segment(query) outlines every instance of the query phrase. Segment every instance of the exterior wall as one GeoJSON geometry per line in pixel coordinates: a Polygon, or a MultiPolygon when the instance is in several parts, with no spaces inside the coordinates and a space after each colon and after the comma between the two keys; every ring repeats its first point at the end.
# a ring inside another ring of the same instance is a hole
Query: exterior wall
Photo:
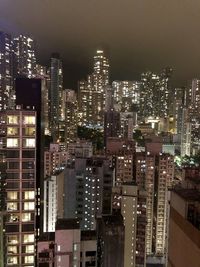
{"type": "Polygon", "coordinates": [[[81,241],[81,248],[82,256],[81,260],[82,264],[82,267],[87,267],[86,262],[96,262],[97,246],[97,241],[95,240],[84,240],[86,241],[81,241]],[[88,253],[89,251],[89,255],[88,253]]]}
{"type": "Polygon", "coordinates": [[[61,172],[60,174],[52,176],[46,180],[44,182],[44,205],[43,222],[44,232],[54,232],[55,230],[55,226],[57,218],[63,218],[64,210],[64,203],[63,199],[64,187],[64,172],[61,172]]]}
{"type": "Polygon", "coordinates": [[[57,267],[61,267],[66,266],[64,267],[79,266],[80,264],[80,230],[76,229],[74,230],[56,230],[55,237],[55,242],[57,246],[56,256],[55,259],[56,265],[57,267]]]}
{"type": "Polygon", "coordinates": [[[199,267],[200,265],[200,231],[195,228],[179,214],[176,210],[171,207],[170,215],[169,238],[169,257],[168,261],[169,261],[168,267],[186,267],[190,266],[195,267],[199,267]]]}
{"type": "Polygon", "coordinates": [[[172,191],[171,194],[171,206],[184,218],[186,218],[186,214],[187,210],[186,203],[180,196],[172,191]]]}
{"type": "Polygon", "coordinates": [[[135,266],[135,262],[136,242],[137,220],[137,186],[130,185],[130,186],[127,185],[122,187],[122,192],[121,209],[121,213],[124,219],[125,230],[124,253],[124,267],[128,267],[135,266]]]}
{"type": "Polygon", "coordinates": [[[6,197],[7,215],[5,225],[6,249],[6,261],[5,266],[15,265],[16,266],[35,266],[34,264],[35,250],[34,252],[35,242],[36,220],[36,153],[37,149],[36,144],[36,111],[13,110],[15,111],[7,111],[6,121],[7,123],[7,136],[6,140],[7,160],[6,197]]]}

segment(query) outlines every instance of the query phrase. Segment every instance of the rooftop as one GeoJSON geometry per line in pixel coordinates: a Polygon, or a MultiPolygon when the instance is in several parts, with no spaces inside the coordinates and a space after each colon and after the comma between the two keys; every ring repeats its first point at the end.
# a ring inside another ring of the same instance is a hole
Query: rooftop
{"type": "Polygon", "coordinates": [[[196,189],[192,189],[177,187],[178,188],[174,188],[173,191],[179,195],[181,197],[187,201],[195,201],[200,202],[200,192],[196,189]]]}
{"type": "Polygon", "coordinates": [[[77,219],[58,219],[56,223],[56,230],[60,230],[75,229],[80,229],[79,222],[77,219]]]}

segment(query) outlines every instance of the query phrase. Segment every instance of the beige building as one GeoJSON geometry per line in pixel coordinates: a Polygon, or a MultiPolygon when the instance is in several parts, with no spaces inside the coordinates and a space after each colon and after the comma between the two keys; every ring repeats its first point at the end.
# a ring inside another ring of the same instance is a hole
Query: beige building
{"type": "Polygon", "coordinates": [[[55,172],[59,170],[66,164],[68,157],[68,153],[65,151],[61,151],[60,148],[59,144],[50,144],[50,149],[44,153],[44,176],[50,176],[55,172]]]}
{"type": "Polygon", "coordinates": [[[121,215],[122,214],[124,220],[125,230],[124,252],[124,267],[128,267],[135,266],[136,248],[136,241],[137,221],[137,190],[138,190],[137,186],[136,186],[132,184],[122,185],[121,211],[121,215]]]}
{"type": "Polygon", "coordinates": [[[166,154],[153,155],[149,153],[136,153],[136,181],[139,187],[145,189],[147,198],[146,207],[147,211],[146,246],[147,256],[150,257],[156,256],[162,259],[161,263],[166,261],[167,248],[168,216],[168,190],[171,186],[173,180],[174,172],[174,167],[173,156],[166,154]]]}
{"type": "Polygon", "coordinates": [[[169,242],[168,263],[168,267],[186,267],[190,266],[195,267],[200,267],[200,233],[199,226],[200,204],[200,192],[196,189],[190,188],[179,188],[172,192],[171,197],[170,217],[169,224],[169,242]]]}

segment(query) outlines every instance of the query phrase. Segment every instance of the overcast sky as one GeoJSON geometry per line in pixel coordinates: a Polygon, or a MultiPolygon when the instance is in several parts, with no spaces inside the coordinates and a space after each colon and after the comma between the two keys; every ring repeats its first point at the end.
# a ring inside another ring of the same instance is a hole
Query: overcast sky
{"type": "Polygon", "coordinates": [[[75,85],[77,80],[85,77],[87,73],[91,72],[92,61],[92,57],[97,46],[102,44],[109,49],[110,54],[112,79],[126,79],[133,80],[138,78],[140,73],[148,69],[158,71],[166,66],[171,66],[174,70],[174,84],[177,86],[185,85],[189,79],[196,77],[200,77],[200,0],[0,0],[0,29],[14,34],[19,33],[29,34],[36,39],[40,63],[47,64],[50,56],[51,52],[57,51],[61,54],[65,67],[65,86],[68,88],[75,85]]]}

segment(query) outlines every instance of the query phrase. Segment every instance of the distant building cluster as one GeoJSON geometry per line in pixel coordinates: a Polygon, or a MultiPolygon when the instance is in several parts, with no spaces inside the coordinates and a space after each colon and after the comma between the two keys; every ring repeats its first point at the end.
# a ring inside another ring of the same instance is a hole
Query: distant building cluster
{"type": "Polygon", "coordinates": [[[78,90],[64,89],[62,61],[58,53],[52,53],[48,67],[37,64],[35,47],[33,38],[21,35],[15,38],[6,33],[0,32],[0,266],[5,267],[161,267],[200,267],[200,127],[200,79],[193,79],[188,87],[174,89],[171,83],[172,69],[168,67],[157,73],[149,71],[142,73],[138,81],[110,81],[110,61],[104,49],[97,49],[94,56],[92,73],[78,83],[78,90]]]}

